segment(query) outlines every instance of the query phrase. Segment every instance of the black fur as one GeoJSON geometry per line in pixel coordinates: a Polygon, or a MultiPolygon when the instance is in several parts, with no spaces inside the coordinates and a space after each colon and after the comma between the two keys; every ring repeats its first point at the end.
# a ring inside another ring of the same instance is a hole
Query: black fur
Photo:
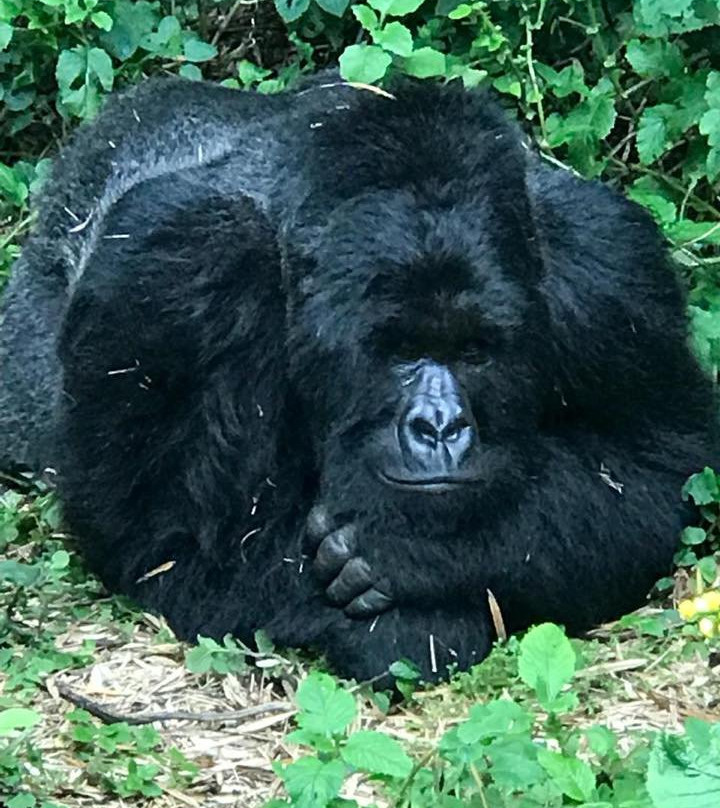
{"type": "Polygon", "coordinates": [[[364,679],[379,675],[398,657],[414,658],[428,680],[483,658],[494,639],[486,592],[494,592],[510,630],[551,619],[578,630],[638,606],[655,579],[668,570],[684,514],[678,492],[686,476],[715,457],[711,389],[687,351],[684,305],[655,227],[644,211],[604,187],[546,167],[522,147],[520,135],[486,95],[424,84],[400,83],[393,99],[330,82],[271,99],[200,84],[152,82],[114,100],[60,157],[40,209],[39,224],[13,274],[0,335],[0,461],[56,468],[69,525],[82,537],[88,558],[106,583],[166,615],[179,636],[235,634],[248,642],[261,626],[279,643],[321,649],[342,674],[364,679]],[[442,373],[473,437],[473,482],[433,492],[391,486],[377,471],[401,463],[392,437],[400,404],[423,367],[442,373]]]}

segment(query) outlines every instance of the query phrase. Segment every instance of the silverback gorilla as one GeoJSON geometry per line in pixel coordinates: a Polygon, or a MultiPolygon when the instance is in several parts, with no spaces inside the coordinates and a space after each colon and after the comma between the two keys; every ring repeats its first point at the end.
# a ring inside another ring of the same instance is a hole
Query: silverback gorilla
{"type": "Polygon", "coordinates": [[[294,93],[270,97],[173,80],[149,83],[119,97],[61,153],[39,209],[39,219],[6,291],[1,342],[0,463],[55,468],[67,523],[83,541],[87,558],[108,586],[165,615],[181,638],[231,633],[248,642],[261,626],[278,643],[321,650],[340,673],[363,680],[381,675],[399,657],[415,659],[428,681],[483,659],[494,638],[487,591],[494,593],[510,630],[553,619],[576,631],[640,605],[656,577],[667,571],[685,515],[678,491],[687,475],[713,459],[712,391],[687,350],[684,304],[655,227],[644,211],[606,188],[544,165],[524,147],[519,133],[486,93],[401,81],[385,94],[324,78],[294,93]]]}

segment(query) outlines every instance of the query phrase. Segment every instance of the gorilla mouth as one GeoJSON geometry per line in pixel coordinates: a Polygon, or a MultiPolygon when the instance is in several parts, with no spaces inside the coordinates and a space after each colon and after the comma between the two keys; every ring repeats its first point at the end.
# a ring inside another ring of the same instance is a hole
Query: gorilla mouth
{"type": "Polygon", "coordinates": [[[481,482],[480,477],[460,476],[454,476],[448,475],[418,478],[412,477],[396,477],[380,470],[379,477],[386,483],[396,488],[434,493],[440,493],[472,485],[481,482]]]}

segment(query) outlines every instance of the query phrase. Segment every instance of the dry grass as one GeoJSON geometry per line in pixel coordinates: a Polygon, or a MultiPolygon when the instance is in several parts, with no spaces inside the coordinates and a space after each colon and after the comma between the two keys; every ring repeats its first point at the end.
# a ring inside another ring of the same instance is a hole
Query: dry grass
{"type": "MultiPolygon", "coordinates": [[[[92,666],[52,675],[32,705],[45,716],[34,736],[48,767],[63,774],[55,799],[70,808],[99,805],[120,808],[129,802],[110,798],[92,778],[67,741],[69,704],[67,691],[105,709],[131,718],[159,712],[203,714],[201,720],[171,720],[154,723],[168,745],[175,746],[200,767],[200,774],[189,788],[168,788],[154,806],[233,806],[253,808],[278,793],[272,763],[298,757],[301,751],[284,741],[293,714],[292,699],[301,670],[272,680],[260,670],[246,677],[190,674],[184,665],[184,647],[176,642],[162,642],[164,625],[157,618],[147,615],[135,626],[130,640],[120,638],[111,625],[78,622],[56,642],[60,650],[79,650],[84,640],[93,639],[98,649],[92,666]],[[264,705],[262,713],[240,718],[230,715],[257,705],[264,705]],[[207,714],[225,714],[213,721],[207,714]]],[[[684,639],[678,635],[654,659],[638,654],[638,641],[620,640],[600,631],[601,641],[594,643],[594,662],[578,674],[577,689],[581,696],[580,709],[568,719],[579,724],[604,723],[629,741],[630,732],[652,729],[679,730],[682,719],[690,715],[720,721],[720,665],[714,668],[698,655],[678,662],[684,639]]],[[[465,715],[470,703],[450,684],[419,693],[413,705],[403,706],[386,717],[366,702],[360,721],[363,727],[380,728],[408,744],[417,754],[427,753],[444,730],[465,715]]],[[[363,804],[379,799],[359,776],[349,781],[347,794],[363,804]]]]}

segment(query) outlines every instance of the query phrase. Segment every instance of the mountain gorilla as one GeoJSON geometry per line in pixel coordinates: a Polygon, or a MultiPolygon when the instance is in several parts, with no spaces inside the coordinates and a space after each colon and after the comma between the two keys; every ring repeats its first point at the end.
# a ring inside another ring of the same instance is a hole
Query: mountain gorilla
{"type": "Polygon", "coordinates": [[[524,147],[519,133],[486,93],[401,81],[387,94],[325,78],[293,94],[267,97],[182,81],[151,82],[119,97],[61,154],[40,206],[38,222],[6,291],[1,347],[0,454],[3,463],[55,468],[67,520],[105,584],[164,614],[180,637],[232,633],[247,642],[260,627],[279,643],[322,650],[339,673],[361,679],[381,676],[398,657],[414,658],[428,681],[483,659],[494,638],[487,591],[493,592],[510,631],[548,619],[578,630],[638,606],[656,577],[668,571],[684,514],[679,492],[686,476],[714,458],[712,390],[687,351],[684,304],[655,227],[644,211],[602,186],[547,167],[524,147]]]}

